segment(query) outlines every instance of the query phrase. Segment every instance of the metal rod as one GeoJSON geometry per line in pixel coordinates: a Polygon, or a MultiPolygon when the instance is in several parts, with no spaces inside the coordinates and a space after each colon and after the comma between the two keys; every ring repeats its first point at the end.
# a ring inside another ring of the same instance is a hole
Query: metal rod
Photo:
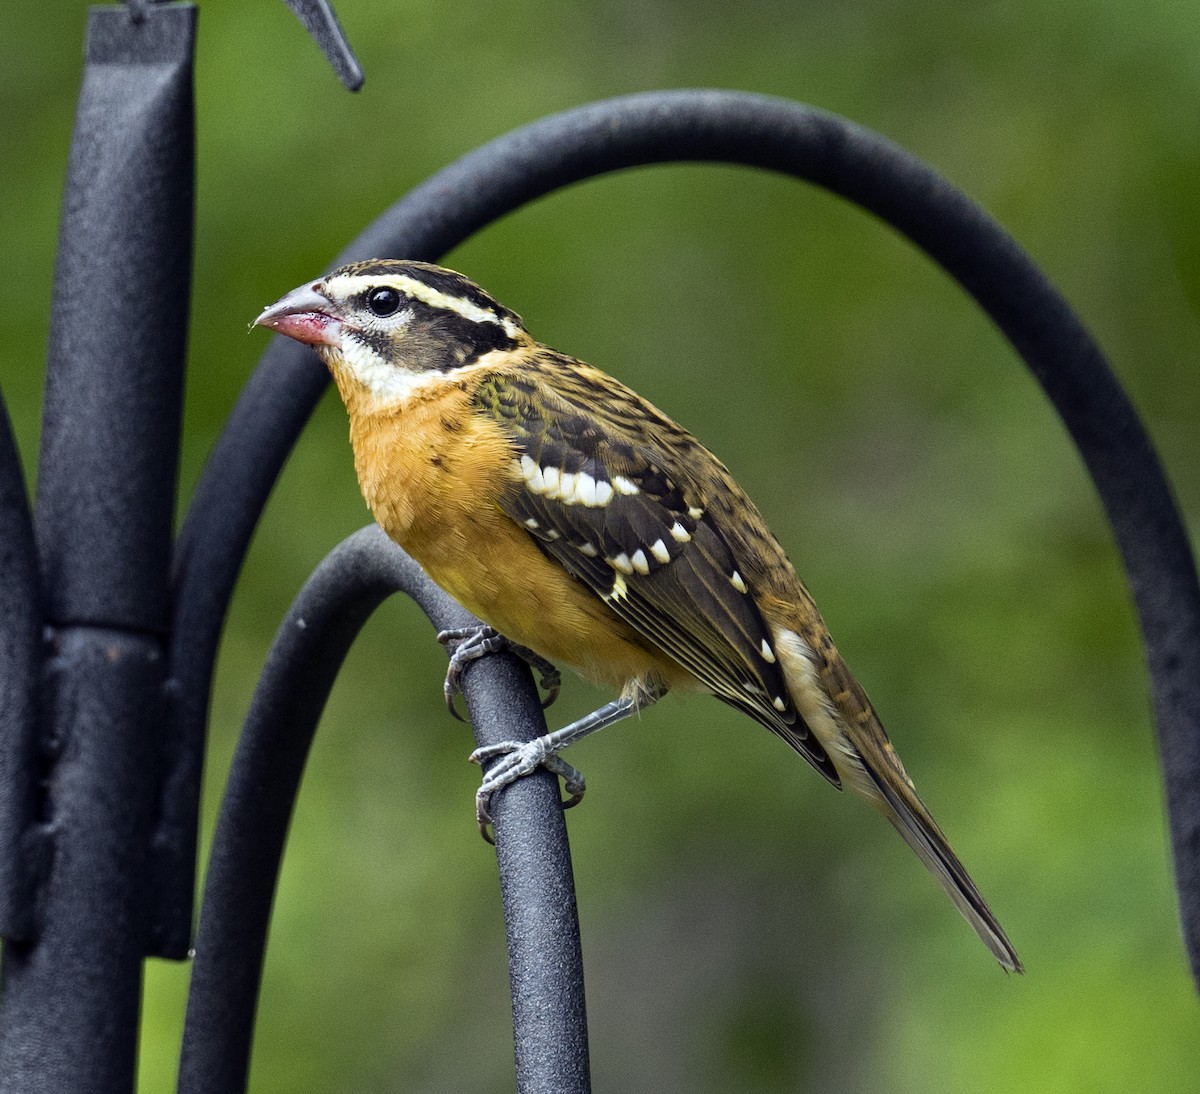
{"type": "MultiPolygon", "coordinates": [[[[373,609],[397,590],[413,597],[439,631],[476,622],[373,525],[342,542],[314,572],[292,605],[271,649],[240,738],[224,794],[207,875],[190,988],[178,1088],[184,1094],[245,1089],[270,912],[292,811],[318,720],[346,652],[373,609]]],[[[569,852],[556,780],[544,773],[519,784],[497,801],[496,833],[504,890],[521,1052],[518,1071],[531,1077],[520,1090],[570,1093],[588,1089],[582,970],[569,852]]],[[[537,694],[522,663],[507,655],[476,662],[464,678],[465,694],[480,745],[511,737],[515,723],[534,734],[545,730],[537,694]]],[[[463,820],[474,831],[468,809],[463,820]]]]}
{"type": "Polygon", "coordinates": [[[344,87],[351,91],[358,91],[363,83],[362,69],[346,37],[334,10],[328,0],[284,0],[320,47],[344,87]]]}

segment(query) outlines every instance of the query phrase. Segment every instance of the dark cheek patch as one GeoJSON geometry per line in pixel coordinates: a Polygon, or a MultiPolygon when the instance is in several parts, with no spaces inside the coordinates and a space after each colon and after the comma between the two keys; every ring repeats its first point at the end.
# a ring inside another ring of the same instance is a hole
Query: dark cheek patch
{"type": "Polygon", "coordinates": [[[462,364],[489,351],[514,348],[515,343],[499,324],[486,321],[476,322],[451,313],[430,310],[428,330],[432,339],[443,343],[449,348],[453,366],[462,364]]]}
{"type": "Polygon", "coordinates": [[[355,332],[354,337],[369,349],[377,356],[386,361],[395,353],[394,344],[389,336],[377,331],[363,329],[355,332]]]}

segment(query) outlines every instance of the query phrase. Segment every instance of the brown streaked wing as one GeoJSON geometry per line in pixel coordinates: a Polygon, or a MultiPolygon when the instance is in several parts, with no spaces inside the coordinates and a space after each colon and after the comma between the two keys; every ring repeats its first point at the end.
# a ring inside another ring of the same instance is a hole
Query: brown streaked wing
{"type": "MultiPolygon", "coordinates": [[[[514,443],[516,476],[498,504],[515,521],[523,525],[541,549],[584,584],[616,614],[697,677],[714,694],[780,735],[836,786],[841,784],[831,761],[798,715],[772,647],[770,632],[745,584],[718,517],[671,472],[677,458],[632,429],[629,422],[651,418],[655,427],[670,430],[673,451],[684,445],[689,463],[716,459],[689,435],[630,391],[602,373],[586,369],[587,390],[580,390],[578,370],[565,373],[576,381],[572,387],[555,383],[556,373],[545,365],[520,375],[497,372],[483,376],[474,396],[479,409],[494,418],[514,443]]],[[[685,477],[690,483],[702,478],[693,473],[685,477]]]]}

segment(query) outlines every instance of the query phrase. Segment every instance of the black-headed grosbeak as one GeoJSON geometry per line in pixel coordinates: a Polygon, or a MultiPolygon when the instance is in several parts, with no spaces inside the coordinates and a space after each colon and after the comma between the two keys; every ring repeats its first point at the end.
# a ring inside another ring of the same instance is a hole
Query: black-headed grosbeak
{"type": "Polygon", "coordinates": [[[516,314],[459,273],[415,261],[375,260],[347,266],[291,292],[262,313],[255,322],[313,346],[329,368],[346,405],[358,479],[376,520],[443,588],[494,630],[458,636],[447,687],[472,657],[495,646],[497,631],[552,674],[542,659],[566,663],[585,677],[620,691],[617,699],[577,722],[527,744],[509,743],[476,752],[474,760],[503,757],[487,771],[476,802],[484,824],[490,795],[542,764],[564,776],[576,801],[583,781],[557,754],[565,745],[639,710],[671,690],[706,690],[778,734],[834,786],[847,785],[892,822],[1004,968],[1020,972],[1022,965],[999,924],[915,791],[867,696],[839,655],[815,604],[758,511],[721,462],[681,426],[608,374],[534,341],[516,314]]]}

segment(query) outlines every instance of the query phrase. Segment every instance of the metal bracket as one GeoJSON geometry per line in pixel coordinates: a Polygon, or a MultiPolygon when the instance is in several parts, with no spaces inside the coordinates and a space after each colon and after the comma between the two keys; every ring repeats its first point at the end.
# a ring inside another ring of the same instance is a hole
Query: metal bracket
{"type": "Polygon", "coordinates": [[[287,5],[297,17],[322,50],[342,84],[350,91],[360,90],[364,79],[361,67],[328,0],[284,0],[287,5]]]}

